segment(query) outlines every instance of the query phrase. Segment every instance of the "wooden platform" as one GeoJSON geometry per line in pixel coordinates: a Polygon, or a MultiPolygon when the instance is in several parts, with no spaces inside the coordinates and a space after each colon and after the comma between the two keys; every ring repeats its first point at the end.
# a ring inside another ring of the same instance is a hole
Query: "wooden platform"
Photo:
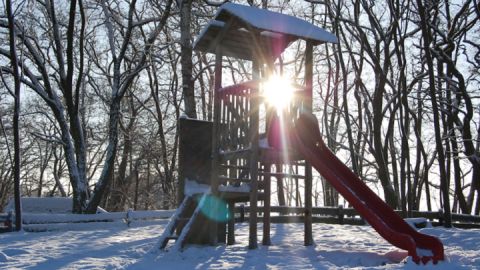
{"type": "MultiPolygon", "coordinates": [[[[276,149],[275,148],[262,145],[261,144],[258,150],[258,154],[259,162],[263,163],[267,163],[274,164],[281,163],[285,164],[296,161],[305,159],[293,149],[289,149],[285,151],[276,149]],[[284,155],[288,152],[288,156],[284,155]]],[[[221,161],[224,162],[228,160],[231,160],[243,158],[247,159],[250,154],[250,149],[240,149],[233,151],[225,151],[220,154],[221,161]]]]}
{"type": "Polygon", "coordinates": [[[263,163],[276,164],[283,163],[281,164],[286,164],[300,160],[304,159],[297,153],[293,150],[289,150],[285,151],[288,155],[289,156],[285,156],[284,151],[268,147],[269,148],[260,148],[259,151],[259,161],[263,163]]]}
{"type": "MultiPolygon", "coordinates": [[[[248,202],[250,199],[250,192],[233,192],[228,191],[224,192],[220,192],[220,198],[228,202],[236,203],[241,202],[248,202]]],[[[258,200],[264,200],[265,194],[262,192],[258,192],[258,200]]]]}

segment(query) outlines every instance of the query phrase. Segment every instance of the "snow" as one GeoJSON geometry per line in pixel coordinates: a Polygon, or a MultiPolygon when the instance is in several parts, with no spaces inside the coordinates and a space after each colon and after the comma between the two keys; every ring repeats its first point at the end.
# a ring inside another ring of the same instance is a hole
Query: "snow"
{"type": "Polygon", "coordinates": [[[220,8],[215,17],[216,19],[224,12],[231,14],[259,29],[273,32],[289,34],[303,38],[323,42],[337,43],[338,41],[336,36],[308,22],[298,18],[280,13],[248,6],[231,3],[225,3],[220,8]]]}
{"type": "MultiPolygon", "coordinates": [[[[44,197],[40,198],[36,197],[21,197],[21,203],[23,212],[30,213],[71,213],[72,207],[72,202],[73,204],[72,198],[56,197],[44,197]]],[[[5,208],[5,212],[15,211],[14,201],[15,200],[11,199],[5,208]]]]}
{"type": "Polygon", "coordinates": [[[240,186],[226,185],[220,185],[218,189],[223,192],[250,192],[251,188],[249,184],[242,182],[240,186]]]}
{"type": "Polygon", "coordinates": [[[404,219],[408,225],[415,229],[423,226],[427,227],[431,227],[432,226],[430,220],[426,219],[428,218],[418,217],[420,218],[408,218],[404,219]]]}
{"type": "Polygon", "coordinates": [[[210,21],[201,31],[195,39],[195,40],[192,47],[194,48],[198,45],[197,44],[201,39],[209,30],[210,28],[215,27],[222,27],[226,24],[225,23],[220,21],[214,20],[210,20],[210,21]]]}
{"type": "Polygon", "coordinates": [[[185,183],[184,194],[186,196],[191,196],[197,194],[206,193],[210,191],[210,186],[208,185],[199,183],[193,180],[186,179],[185,183]]]}
{"type": "Polygon", "coordinates": [[[434,255],[432,251],[427,249],[425,249],[417,248],[416,251],[418,256],[421,257],[432,257],[434,255]]]}
{"type": "MultiPolygon", "coordinates": [[[[158,269],[352,269],[434,269],[438,270],[455,269],[480,269],[480,230],[476,229],[466,230],[462,229],[426,228],[421,232],[439,237],[445,245],[447,260],[438,264],[417,265],[408,258],[404,260],[406,253],[390,245],[384,240],[369,226],[313,224],[314,237],[316,246],[303,247],[303,224],[272,224],[272,246],[261,246],[256,250],[248,250],[248,224],[237,224],[236,236],[237,244],[230,246],[221,245],[215,246],[188,246],[183,252],[163,251],[150,252],[151,248],[157,244],[160,234],[166,225],[166,221],[134,223],[130,227],[117,223],[106,223],[109,227],[96,228],[95,223],[87,223],[85,230],[45,232],[36,233],[22,232],[0,234],[0,269],[158,269]]],[[[261,232],[261,223],[257,228],[261,232]]]]}
{"type": "Polygon", "coordinates": [[[126,212],[101,213],[88,215],[76,214],[54,214],[52,213],[46,214],[28,213],[22,214],[23,230],[36,232],[41,231],[64,230],[89,229],[93,229],[101,227],[107,228],[111,226],[110,222],[114,222],[122,224],[127,224],[127,226],[133,222],[142,222],[145,220],[164,219],[168,219],[174,214],[175,210],[159,210],[137,211],[130,210],[126,212]],[[84,223],[90,223],[89,227],[84,223]]]}
{"type": "MultiPolygon", "coordinates": [[[[208,185],[199,183],[193,180],[186,179],[184,192],[185,196],[191,196],[197,194],[206,193],[210,192],[210,186],[208,185]]],[[[239,186],[227,185],[221,184],[223,185],[219,185],[218,190],[224,192],[250,192],[251,189],[249,184],[245,183],[243,183],[239,186]]]]}
{"type": "MultiPolygon", "coordinates": [[[[53,213],[58,214],[62,213],[67,214],[72,212],[73,201],[71,197],[21,197],[21,207],[23,213],[53,213]]],[[[11,211],[14,212],[15,210],[14,200],[10,199],[4,211],[7,212],[11,211]]],[[[97,207],[97,213],[105,213],[106,211],[100,207],[97,207]]]]}
{"type": "Polygon", "coordinates": [[[265,138],[260,138],[259,141],[259,147],[262,148],[270,148],[268,141],[268,138],[264,137],[265,138]]]}

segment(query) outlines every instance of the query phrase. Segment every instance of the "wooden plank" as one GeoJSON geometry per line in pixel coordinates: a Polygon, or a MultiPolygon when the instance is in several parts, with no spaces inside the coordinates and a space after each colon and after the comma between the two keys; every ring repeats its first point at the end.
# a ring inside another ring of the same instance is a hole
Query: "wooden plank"
{"type": "MultiPolygon", "coordinates": [[[[313,245],[312,220],[312,168],[308,161],[305,165],[305,206],[305,235],[304,242],[305,246],[313,245]]],[[[313,45],[311,41],[306,41],[305,60],[305,82],[306,94],[305,107],[310,113],[312,110],[312,104],[313,72],[313,45]]]]}
{"type": "MultiPolygon", "coordinates": [[[[256,92],[257,94],[258,89],[254,90],[252,88],[252,96],[250,100],[251,106],[249,111],[250,113],[250,136],[251,150],[249,160],[250,171],[251,181],[250,204],[250,208],[251,214],[249,218],[249,249],[255,249],[258,247],[257,238],[257,210],[258,196],[257,191],[258,185],[257,181],[258,175],[258,159],[259,119],[259,110],[258,97],[255,97],[256,92]]],[[[254,80],[258,79],[260,74],[259,73],[260,63],[255,58],[252,64],[253,70],[253,75],[252,76],[254,80]]]]}
{"type": "Polygon", "coordinates": [[[229,216],[227,234],[228,232],[227,241],[227,245],[231,245],[235,244],[235,220],[234,215],[235,203],[233,202],[228,202],[229,216]]]}
{"type": "MultiPolygon", "coordinates": [[[[220,160],[219,156],[220,134],[220,128],[221,130],[220,121],[221,106],[220,100],[218,96],[218,92],[221,87],[222,83],[222,65],[223,55],[221,50],[217,47],[216,54],[215,65],[215,69],[213,107],[214,115],[212,131],[212,167],[211,171],[212,175],[211,180],[211,189],[214,196],[218,196],[218,189],[219,181],[218,177],[219,173],[219,164],[220,160]]],[[[208,222],[209,232],[209,240],[211,244],[217,244],[217,226],[216,222],[212,221],[208,222]]]]}
{"type": "Polygon", "coordinates": [[[245,183],[249,183],[251,180],[247,178],[235,178],[222,175],[222,176],[217,177],[219,178],[219,184],[233,183],[238,184],[245,183]]]}
{"type": "Polygon", "coordinates": [[[213,53],[215,52],[211,49],[219,46],[226,50],[224,54],[226,56],[231,56],[247,60],[252,60],[255,52],[260,46],[264,52],[265,56],[275,59],[287,48],[292,41],[298,38],[278,34],[278,36],[259,34],[266,31],[263,31],[252,28],[250,32],[236,28],[233,26],[228,29],[228,33],[220,40],[215,39],[224,27],[217,25],[210,25],[206,33],[202,37],[202,39],[196,42],[194,49],[205,52],[213,53]],[[257,34],[257,42],[258,44],[251,42],[252,31],[257,34]]]}
{"type": "Polygon", "coordinates": [[[452,221],[457,222],[466,222],[479,223],[480,225],[480,216],[467,215],[463,214],[459,214],[453,213],[452,216],[452,221]]]}
{"type": "MultiPolygon", "coordinates": [[[[295,214],[299,215],[304,214],[304,207],[278,206],[271,206],[271,213],[278,213],[282,215],[295,214]]],[[[318,216],[318,215],[329,216],[338,216],[339,211],[337,207],[316,207],[312,209],[312,214],[318,216]]],[[[344,216],[348,217],[359,216],[358,212],[352,208],[343,208],[343,212],[344,216]]],[[[249,205],[244,207],[245,213],[250,211],[249,205]]],[[[263,212],[263,207],[258,207],[258,212],[263,212]]]]}
{"type": "Polygon", "coordinates": [[[259,172],[260,175],[266,176],[286,178],[295,178],[304,179],[305,177],[304,175],[294,174],[282,172],[259,172]]]}
{"type": "Polygon", "coordinates": [[[271,195],[271,175],[270,177],[271,164],[265,162],[264,167],[264,191],[265,195],[264,200],[263,231],[263,235],[262,244],[265,245],[271,245],[270,230],[270,219],[271,195]]]}
{"type": "Polygon", "coordinates": [[[240,165],[224,164],[219,165],[221,166],[228,169],[243,170],[247,169],[250,167],[240,165]]]}
{"type": "MultiPolygon", "coordinates": [[[[340,220],[339,215],[343,212],[343,224],[365,224],[361,218],[354,218],[360,216],[356,210],[352,208],[328,207],[316,207],[312,209],[313,218],[312,219],[313,223],[318,222],[321,220],[329,219],[336,220],[335,224],[339,224],[340,220]]],[[[274,223],[279,222],[278,219],[289,220],[297,222],[304,222],[303,216],[304,207],[271,206],[270,211],[272,213],[278,213],[280,216],[272,216],[270,221],[274,223]]],[[[453,214],[454,227],[463,228],[480,228],[480,216],[459,214],[453,214]]],[[[438,220],[438,212],[418,211],[412,211],[414,217],[423,217],[432,220],[438,220]]],[[[242,208],[243,213],[249,213],[250,209],[247,205],[242,208]]],[[[431,225],[438,226],[442,226],[442,223],[437,221],[433,221],[431,225]]],[[[264,211],[264,207],[258,207],[256,212],[260,213],[264,211]]],[[[235,209],[235,213],[240,213],[241,209],[240,207],[235,209]]],[[[403,212],[400,210],[395,210],[399,215],[403,212]]],[[[283,223],[287,221],[280,221],[283,223]]]]}
{"type": "Polygon", "coordinates": [[[250,154],[250,149],[239,149],[241,150],[230,151],[226,151],[219,154],[220,161],[223,162],[227,161],[228,160],[232,160],[244,158],[248,158],[250,154]]]}

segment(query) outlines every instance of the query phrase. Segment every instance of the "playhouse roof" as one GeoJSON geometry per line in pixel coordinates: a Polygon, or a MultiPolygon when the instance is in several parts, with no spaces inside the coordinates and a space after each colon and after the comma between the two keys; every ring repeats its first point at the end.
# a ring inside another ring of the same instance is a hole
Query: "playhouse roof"
{"type": "Polygon", "coordinates": [[[298,39],[311,41],[315,44],[319,44],[327,42],[336,43],[337,37],[321,28],[296,17],[267,10],[248,6],[230,3],[225,3],[219,9],[214,18],[202,31],[197,38],[194,44],[194,49],[206,52],[215,53],[216,47],[220,46],[224,55],[251,60],[260,47],[264,53],[268,53],[275,57],[281,54],[290,43],[298,39]],[[255,41],[252,37],[252,33],[259,37],[255,41]]]}

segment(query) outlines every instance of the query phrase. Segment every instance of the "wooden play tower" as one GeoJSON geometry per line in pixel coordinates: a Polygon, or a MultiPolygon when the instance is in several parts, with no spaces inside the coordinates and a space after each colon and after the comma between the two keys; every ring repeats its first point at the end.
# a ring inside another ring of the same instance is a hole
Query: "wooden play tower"
{"type": "Polygon", "coordinates": [[[249,248],[257,248],[257,214],[262,214],[263,224],[263,245],[270,245],[270,230],[271,178],[275,177],[279,182],[288,177],[304,183],[304,213],[305,245],[313,244],[312,229],[312,167],[292,149],[280,149],[269,145],[268,135],[272,126],[271,120],[277,112],[262,99],[261,85],[275,70],[275,63],[289,45],[296,41],[305,42],[304,69],[304,85],[299,87],[297,96],[285,110],[294,117],[299,109],[311,111],[312,101],[313,47],[328,42],[337,42],[336,37],[322,29],[295,17],[242,5],[227,3],[220,7],[215,17],[202,31],[194,44],[194,49],[202,52],[215,54],[215,86],[213,110],[213,122],[201,121],[183,118],[179,120],[180,129],[179,178],[179,196],[182,202],[160,240],[160,248],[165,248],[170,240],[176,240],[174,246],[181,248],[187,243],[208,244],[225,243],[234,244],[235,224],[232,212],[237,202],[248,202],[250,206],[249,221],[249,248]],[[224,87],[222,80],[222,62],[227,57],[251,61],[252,72],[250,81],[224,87]],[[263,201],[263,213],[258,213],[258,201],[263,201]]]}

